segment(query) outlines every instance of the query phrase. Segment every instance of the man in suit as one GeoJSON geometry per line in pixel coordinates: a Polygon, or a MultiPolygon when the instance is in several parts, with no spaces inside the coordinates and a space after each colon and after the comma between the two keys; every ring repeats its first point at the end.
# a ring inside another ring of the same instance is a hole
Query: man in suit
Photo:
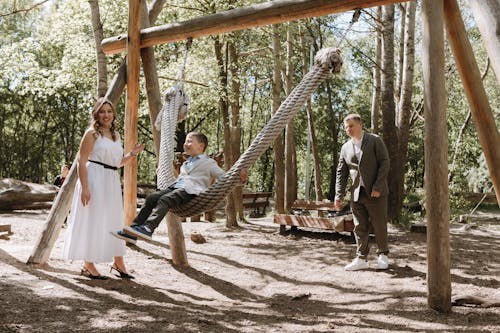
{"type": "Polygon", "coordinates": [[[387,201],[388,191],[387,178],[389,170],[389,158],[386,146],[380,137],[363,131],[361,117],[357,114],[350,114],[344,118],[344,125],[346,133],[351,139],[345,143],[342,147],[336,174],[336,183],[335,206],[338,211],[343,207],[343,199],[345,195],[347,182],[350,174],[352,182],[351,191],[351,205],[355,225],[354,232],[357,248],[357,257],[349,264],[345,266],[345,270],[358,270],[370,268],[367,259],[369,251],[369,237],[370,229],[373,229],[378,249],[377,269],[387,269],[389,264],[387,256],[388,252],[387,229],[387,201]]]}

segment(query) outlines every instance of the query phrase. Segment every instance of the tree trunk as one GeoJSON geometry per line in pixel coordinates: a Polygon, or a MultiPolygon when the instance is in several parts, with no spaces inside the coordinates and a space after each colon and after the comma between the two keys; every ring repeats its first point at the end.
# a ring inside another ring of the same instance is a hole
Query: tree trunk
{"type": "MultiPolygon", "coordinates": [[[[314,118],[312,108],[311,101],[310,98],[307,102],[306,107],[311,145],[313,158],[314,168],[315,199],[320,202],[323,198],[321,187],[321,175],[319,155],[317,146],[314,123],[314,118]]],[[[301,42],[303,50],[303,62],[302,66],[303,76],[305,76],[309,70],[309,65],[308,61],[309,59],[307,46],[305,41],[304,34],[301,37],[301,42]]]]}
{"type": "MultiPolygon", "coordinates": [[[[283,136],[281,133],[274,142],[274,166],[275,189],[276,193],[275,198],[275,213],[284,213],[284,178],[285,174],[284,159],[284,149],[283,136]]],[[[280,97],[282,89],[281,70],[282,67],[281,62],[280,26],[273,25],[273,35],[272,39],[273,51],[273,62],[274,60],[273,68],[272,101],[272,113],[274,114],[278,109],[281,103],[281,99],[280,97]]]]}
{"type": "Polygon", "coordinates": [[[97,97],[105,96],[107,89],[107,73],[106,56],[104,53],[103,48],[101,44],[103,39],[103,28],[100,16],[100,12],[98,2],[98,0],[88,0],[91,10],[91,20],[93,28],[94,33],[94,37],[96,49],[97,71],[97,97]]]}
{"type": "Polygon", "coordinates": [[[396,85],[395,92],[395,100],[400,104],[401,93],[403,82],[404,63],[405,51],[405,41],[406,17],[407,19],[405,3],[399,3],[398,7],[400,11],[400,18],[401,16],[400,24],[398,54],[398,68],[396,85]]]}
{"type": "Polygon", "coordinates": [[[425,179],[426,201],[427,235],[427,256],[428,270],[427,274],[428,300],[429,307],[440,312],[449,312],[451,308],[450,242],[449,235],[450,214],[447,175],[448,160],[447,147],[446,106],[446,97],[444,67],[445,62],[444,55],[443,0],[424,0],[422,5],[423,29],[423,44],[422,61],[424,85],[425,145],[425,179]]]}
{"type": "MultiPolygon", "coordinates": [[[[159,158],[159,153],[161,137],[159,132],[154,126],[157,116],[161,110],[163,105],[159,84],[156,62],[154,52],[154,47],[141,49],[141,57],[144,74],[147,98],[149,109],[149,114],[152,134],[156,157],[159,158]]],[[[146,1],[141,1],[141,8],[142,12],[141,21],[141,25],[144,29],[150,26],[150,19],[148,13],[147,5],[146,1]]]]}
{"type": "Polygon", "coordinates": [[[380,98],[381,90],[380,86],[381,82],[381,64],[382,42],[382,29],[381,25],[382,19],[382,7],[379,6],[377,9],[377,16],[375,24],[378,27],[376,31],[376,49],[375,60],[376,64],[373,69],[373,91],[372,95],[371,118],[371,129],[374,134],[378,134],[380,130],[379,128],[380,106],[381,101],[380,98]]]}
{"type": "Polygon", "coordinates": [[[336,177],[336,171],[338,163],[338,158],[339,148],[338,137],[340,129],[339,127],[341,123],[342,125],[341,113],[335,114],[333,107],[333,103],[331,83],[331,79],[326,79],[326,85],[328,100],[328,107],[330,116],[330,125],[332,148],[332,161],[330,171],[330,182],[328,194],[328,199],[333,202],[335,197],[336,177]]]}
{"type": "MultiPolygon", "coordinates": [[[[297,198],[297,172],[296,149],[295,138],[294,123],[293,119],[286,125],[285,132],[285,155],[286,159],[285,170],[285,195],[284,210],[290,213],[292,204],[297,198]]],[[[293,91],[293,80],[294,72],[292,59],[294,54],[293,49],[291,28],[293,28],[291,24],[288,24],[287,28],[287,57],[286,72],[284,76],[285,80],[285,93],[287,96],[293,91]]]]}
{"type": "MultiPolygon", "coordinates": [[[[395,124],[394,80],[394,5],[383,6],[383,36],[382,59],[382,73],[381,77],[382,95],[383,138],[388,150],[390,159],[390,169],[389,174],[392,175],[398,174],[399,170],[397,170],[398,165],[397,161],[400,157],[398,155],[398,136],[395,124]]],[[[389,192],[388,203],[388,215],[390,220],[397,221],[400,213],[397,209],[397,205],[398,199],[397,195],[398,185],[394,176],[388,177],[389,192]]]]}
{"type": "Polygon", "coordinates": [[[398,154],[399,158],[395,162],[399,164],[396,168],[399,172],[395,175],[397,186],[397,190],[395,196],[395,209],[399,215],[402,209],[405,190],[404,182],[408,157],[408,142],[410,126],[410,120],[412,109],[412,93],[414,72],[415,50],[414,42],[415,28],[416,3],[413,1],[405,4],[406,26],[404,45],[404,55],[401,77],[401,92],[398,110],[399,112],[397,120],[398,124],[398,135],[399,133],[398,144],[399,150],[398,154]]]}
{"type": "MultiPolygon", "coordinates": [[[[228,94],[227,90],[228,80],[227,71],[225,65],[227,63],[228,49],[226,46],[226,54],[223,53],[223,46],[220,40],[221,36],[216,36],[214,42],[215,54],[219,69],[219,108],[222,115],[224,132],[224,147],[223,151],[225,156],[224,161],[224,168],[228,171],[232,164],[231,124],[229,113],[228,98],[228,94]]],[[[234,202],[234,196],[231,192],[226,198],[226,227],[230,228],[238,226],[234,202]]]]}
{"type": "MultiPolygon", "coordinates": [[[[231,152],[232,153],[231,160],[231,166],[237,161],[240,156],[241,144],[241,133],[240,110],[240,72],[238,56],[238,52],[235,44],[238,39],[238,35],[234,34],[228,46],[229,50],[229,69],[231,76],[231,94],[229,99],[229,103],[231,111],[231,145],[232,143],[231,152]]],[[[242,202],[242,187],[237,185],[233,191],[233,199],[238,221],[245,221],[244,210],[242,202]]]]}

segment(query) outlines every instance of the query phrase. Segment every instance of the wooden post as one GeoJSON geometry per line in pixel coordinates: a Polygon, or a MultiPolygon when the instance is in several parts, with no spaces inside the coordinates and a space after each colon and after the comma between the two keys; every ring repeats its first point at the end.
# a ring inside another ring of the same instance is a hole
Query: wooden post
{"type": "Polygon", "coordinates": [[[59,235],[65,219],[68,215],[71,205],[76,182],[78,178],[77,166],[78,154],[73,163],[65,180],[60,189],[45,223],[45,227],[40,236],[35,246],[31,255],[26,262],[29,264],[44,264],[49,258],[53,247],[59,235]]]}
{"type": "MultiPolygon", "coordinates": [[[[129,0],[129,15],[127,49],[127,86],[126,99],[125,122],[125,152],[130,152],[137,143],[138,134],[137,123],[139,88],[140,58],[140,38],[141,0],[129,0]]],[[[125,224],[130,225],[136,214],[137,196],[137,160],[135,159],[124,167],[124,204],[125,224]]]]}
{"type": "MultiPolygon", "coordinates": [[[[161,141],[160,133],[154,126],[157,116],[162,107],[162,99],[160,90],[157,70],[153,47],[140,49],[146,87],[147,98],[149,107],[149,112],[151,128],[157,158],[159,157],[160,139],[161,141]]],[[[151,26],[146,2],[144,1],[141,6],[142,12],[141,24],[142,28],[151,26]]]]}
{"type": "MultiPolygon", "coordinates": [[[[403,2],[408,0],[298,0],[277,0],[234,9],[181,22],[141,30],[141,47],[148,47],[169,42],[184,40],[190,37],[195,38],[267,25],[313,17],[317,17],[357,9],[403,2]]],[[[111,54],[121,52],[125,50],[127,35],[121,35],[102,40],[102,44],[105,54],[111,54]]]]}
{"type": "Polygon", "coordinates": [[[427,229],[427,250],[428,270],[427,274],[428,292],[428,304],[431,308],[440,312],[449,312],[451,308],[450,244],[449,235],[449,220],[450,216],[449,203],[448,183],[447,178],[448,168],[446,113],[446,98],[444,64],[443,0],[424,0],[422,5],[423,29],[423,51],[422,61],[424,84],[425,145],[425,177],[427,229]]]}
{"type": "Polygon", "coordinates": [[[169,241],[171,250],[172,260],[173,264],[180,267],[187,267],[189,266],[185,244],[184,236],[182,227],[181,220],[178,216],[170,212],[166,216],[167,221],[167,225],[169,241]]]}
{"type": "MultiPolygon", "coordinates": [[[[500,135],[496,126],[493,112],[489,103],[483,83],[481,79],[481,74],[474,56],[456,0],[445,0],[445,20],[448,37],[469,103],[473,120],[478,133],[479,141],[482,147],[496,195],[498,204],[500,207],[500,135]]],[[[500,58],[498,53],[495,58],[500,58]]]]}
{"type": "Polygon", "coordinates": [[[486,49],[498,82],[500,85],[500,32],[499,28],[500,24],[500,1],[496,0],[469,0],[468,2],[472,10],[473,15],[482,37],[483,43],[486,49]]]}

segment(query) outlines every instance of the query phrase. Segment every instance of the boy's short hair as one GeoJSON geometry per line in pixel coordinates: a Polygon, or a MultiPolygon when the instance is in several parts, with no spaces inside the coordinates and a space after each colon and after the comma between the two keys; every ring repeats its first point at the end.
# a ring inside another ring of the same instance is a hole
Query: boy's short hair
{"type": "Polygon", "coordinates": [[[344,123],[349,120],[353,120],[358,122],[362,122],[361,120],[361,116],[359,114],[353,113],[352,114],[348,114],[344,119],[343,121],[344,123]]]}
{"type": "Polygon", "coordinates": [[[203,151],[205,151],[208,145],[208,139],[206,135],[200,132],[191,132],[187,134],[190,135],[196,138],[196,140],[204,145],[204,147],[203,151]]]}

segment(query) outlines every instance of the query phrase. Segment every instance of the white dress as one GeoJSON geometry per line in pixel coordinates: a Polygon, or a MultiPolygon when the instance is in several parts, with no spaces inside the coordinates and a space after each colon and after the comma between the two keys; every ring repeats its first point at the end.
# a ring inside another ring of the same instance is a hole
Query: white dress
{"type": "MultiPolygon", "coordinates": [[[[124,225],[123,201],[119,174],[117,170],[109,169],[95,163],[87,162],[87,175],[90,194],[90,201],[87,206],[83,206],[81,199],[82,186],[78,179],[72,201],[70,216],[67,221],[68,225],[63,251],[63,258],[69,260],[83,260],[96,263],[111,262],[114,256],[123,256],[125,252],[125,242],[113,236],[110,232],[122,229],[124,225]]],[[[114,141],[100,135],[94,145],[93,150],[88,159],[98,161],[111,166],[118,166],[123,156],[123,150],[120,139],[114,141]]]]}

